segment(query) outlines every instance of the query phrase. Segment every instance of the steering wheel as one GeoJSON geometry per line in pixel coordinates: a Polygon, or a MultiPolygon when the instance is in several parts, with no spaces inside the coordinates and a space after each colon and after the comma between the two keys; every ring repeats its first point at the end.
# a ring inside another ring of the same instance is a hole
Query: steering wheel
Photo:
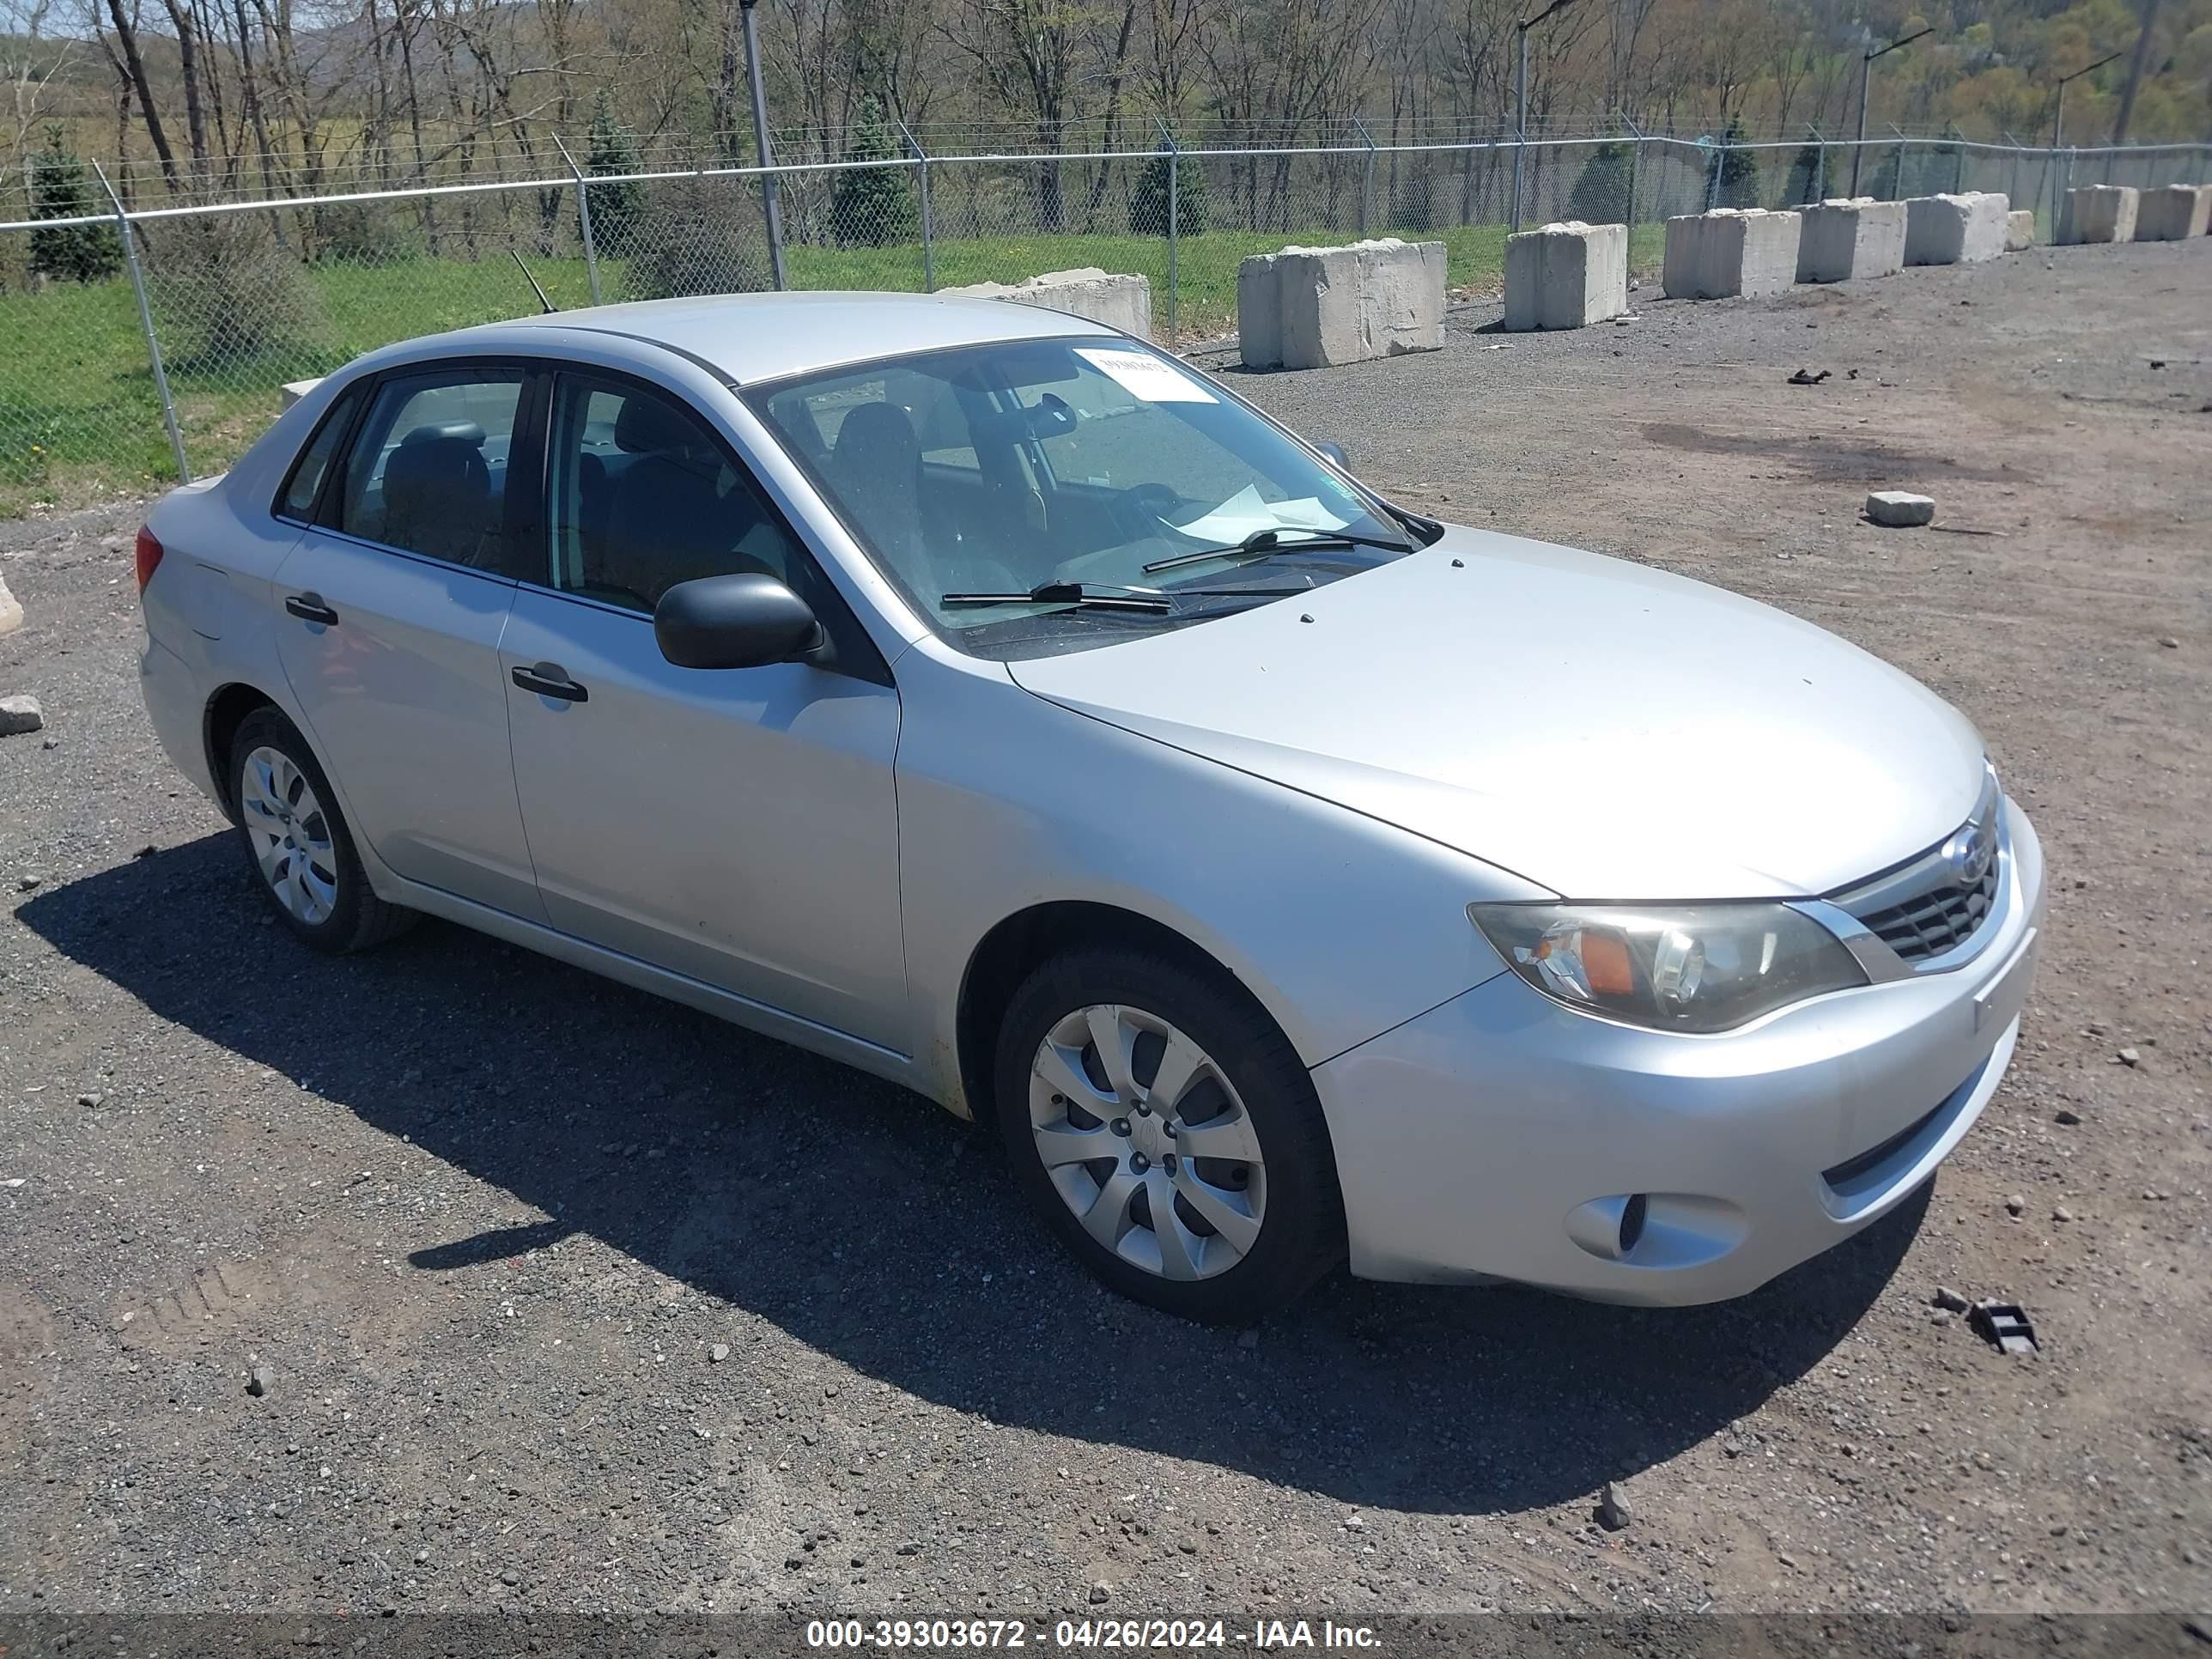
{"type": "Polygon", "coordinates": [[[1146,481],[1123,489],[1116,503],[1117,511],[1123,520],[1122,529],[1131,533],[1131,539],[1138,539],[1155,534],[1161,521],[1168,521],[1170,514],[1187,504],[1184,498],[1171,488],[1157,481],[1146,481]]]}

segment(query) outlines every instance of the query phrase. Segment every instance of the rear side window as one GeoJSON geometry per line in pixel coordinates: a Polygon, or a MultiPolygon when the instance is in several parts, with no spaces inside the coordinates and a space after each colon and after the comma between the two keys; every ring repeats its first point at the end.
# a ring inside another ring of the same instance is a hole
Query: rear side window
{"type": "Polygon", "coordinates": [[[289,476],[276,510],[277,516],[305,522],[311,520],[331,460],[343,438],[359,402],[359,389],[354,388],[341,395],[330,409],[296,459],[289,476]]]}
{"type": "Polygon", "coordinates": [[[337,528],[349,535],[456,564],[509,574],[506,521],[509,453],[521,406],[524,377],[521,370],[469,366],[438,372],[396,376],[381,382],[350,450],[338,503],[337,528]]]}

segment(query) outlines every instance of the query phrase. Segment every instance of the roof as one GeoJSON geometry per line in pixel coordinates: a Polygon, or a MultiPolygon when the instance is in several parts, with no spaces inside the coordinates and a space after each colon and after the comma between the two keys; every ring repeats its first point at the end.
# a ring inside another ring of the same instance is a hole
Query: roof
{"type": "Polygon", "coordinates": [[[490,330],[515,326],[568,328],[613,334],[664,345],[711,366],[740,385],[891,356],[1000,340],[1089,335],[1115,336],[1115,331],[1087,319],[1019,303],[962,296],[831,292],[787,292],[704,296],[602,306],[490,325],[490,330]]]}

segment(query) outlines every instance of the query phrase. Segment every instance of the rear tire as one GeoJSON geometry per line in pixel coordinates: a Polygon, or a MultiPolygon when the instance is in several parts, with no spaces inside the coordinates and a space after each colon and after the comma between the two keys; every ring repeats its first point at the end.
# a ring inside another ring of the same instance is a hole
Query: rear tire
{"type": "Polygon", "coordinates": [[[296,727],[273,707],[251,712],[238,726],[228,749],[229,781],[241,844],[257,886],[281,923],[303,942],[328,954],[344,954],[371,948],[411,926],[419,914],[382,901],[372,891],[329,780],[296,727]]]}
{"type": "Polygon", "coordinates": [[[1015,993],[1002,1023],[994,1075],[998,1124],[1018,1179],[1046,1221],[1093,1274],[1121,1294],[1183,1317],[1210,1323],[1250,1324],[1290,1305],[1344,1257],[1345,1231],[1332,1147],[1310,1075],[1276,1024],[1240,988],[1157,951],[1118,947],[1078,951],[1041,964],[1015,993]]]}

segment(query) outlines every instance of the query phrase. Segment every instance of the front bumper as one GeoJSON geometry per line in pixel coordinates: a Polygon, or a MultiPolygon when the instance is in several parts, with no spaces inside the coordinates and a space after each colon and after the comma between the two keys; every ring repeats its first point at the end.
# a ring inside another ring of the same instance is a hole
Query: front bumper
{"type": "Polygon", "coordinates": [[[1821,997],[1719,1036],[1644,1030],[1571,1012],[1508,972],[1314,1070],[1335,1146],[1354,1273],[1370,1278],[1439,1283],[1503,1278],[1607,1301],[1652,1304],[1710,1303],[1744,1293],[1869,1224],[1925,1182],[1991,1098],[2012,1054],[2036,963],[2045,910],[2042,849],[2027,816],[2007,800],[2004,896],[1962,966],[1821,997]],[[1622,1254],[1616,1231],[1591,1224],[1643,1194],[1641,1236],[1622,1254]]]}

